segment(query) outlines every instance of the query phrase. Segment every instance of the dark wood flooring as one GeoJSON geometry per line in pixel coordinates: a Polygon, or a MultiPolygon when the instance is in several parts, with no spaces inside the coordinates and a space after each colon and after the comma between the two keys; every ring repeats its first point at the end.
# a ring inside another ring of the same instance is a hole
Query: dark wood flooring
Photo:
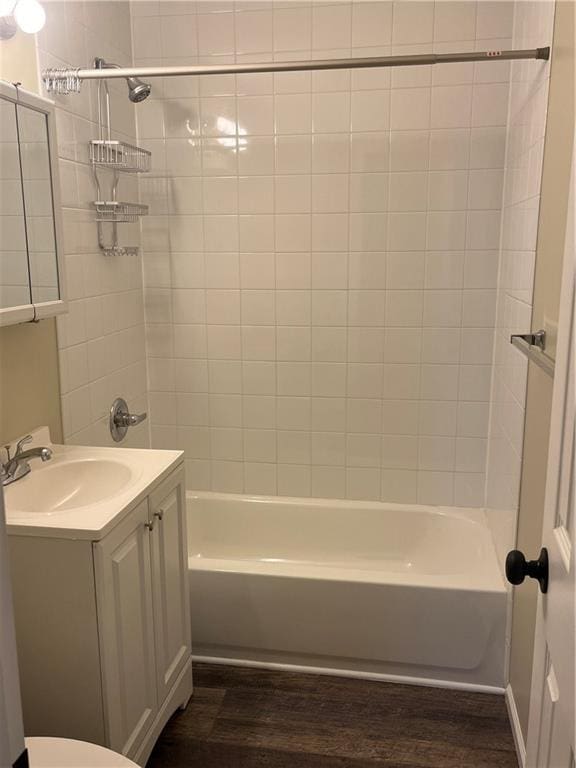
{"type": "Polygon", "coordinates": [[[491,695],[343,678],[267,671],[197,663],[194,668],[195,691],[187,709],[175,714],[160,737],[146,768],[377,768],[517,768],[513,739],[503,697],[491,695]]]}

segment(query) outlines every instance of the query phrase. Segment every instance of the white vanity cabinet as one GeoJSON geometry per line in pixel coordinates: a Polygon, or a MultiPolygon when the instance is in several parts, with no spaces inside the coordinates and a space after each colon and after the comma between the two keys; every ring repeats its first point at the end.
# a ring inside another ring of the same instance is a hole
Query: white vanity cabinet
{"type": "Polygon", "coordinates": [[[192,692],[190,625],[187,566],[184,477],[181,465],[150,488],[147,497],[139,501],[101,540],[91,541],[34,536],[10,536],[15,594],[16,625],[22,676],[23,705],[26,734],[33,736],[59,736],[91,741],[113,749],[144,765],[160,732],[173,712],[186,704],[192,692]]]}
{"type": "Polygon", "coordinates": [[[157,691],[159,700],[164,700],[172,688],[191,654],[191,635],[187,538],[185,510],[185,485],[173,477],[160,485],[149,497],[149,510],[154,526],[151,533],[152,587],[155,634],[157,691]]]}
{"type": "Polygon", "coordinates": [[[151,728],[158,706],[155,669],[155,625],[152,600],[152,579],[148,500],[142,503],[102,541],[94,544],[94,558],[103,687],[104,706],[108,737],[108,746],[115,751],[128,755],[134,754],[151,728]]]}

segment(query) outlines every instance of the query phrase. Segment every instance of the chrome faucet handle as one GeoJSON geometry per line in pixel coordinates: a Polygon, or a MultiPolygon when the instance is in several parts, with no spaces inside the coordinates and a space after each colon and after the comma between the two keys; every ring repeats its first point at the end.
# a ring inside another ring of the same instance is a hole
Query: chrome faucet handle
{"type": "Polygon", "coordinates": [[[20,454],[22,453],[23,446],[27,444],[33,440],[32,435],[27,435],[19,440],[17,444],[15,449],[14,456],[11,456],[12,444],[7,444],[3,447],[6,452],[6,457],[7,461],[6,463],[10,462],[12,458],[16,458],[20,454]]]}
{"type": "Polygon", "coordinates": [[[122,398],[117,398],[112,405],[110,410],[109,425],[111,436],[115,442],[120,442],[126,435],[128,428],[139,424],[147,418],[147,413],[135,414],[130,414],[126,401],[122,398]]]}
{"type": "Polygon", "coordinates": [[[127,414],[119,415],[116,421],[117,425],[122,426],[134,426],[139,424],[147,418],[147,413],[146,412],[139,414],[127,414]]]}
{"type": "Polygon", "coordinates": [[[14,458],[18,457],[23,451],[23,446],[29,443],[33,440],[33,436],[29,434],[17,442],[16,449],[14,456],[14,458]]]}

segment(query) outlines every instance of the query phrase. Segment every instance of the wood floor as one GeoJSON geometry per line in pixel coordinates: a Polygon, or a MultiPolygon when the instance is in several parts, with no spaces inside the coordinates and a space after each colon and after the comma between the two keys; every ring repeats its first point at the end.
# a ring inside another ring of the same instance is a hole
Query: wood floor
{"type": "Polygon", "coordinates": [[[172,718],[157,743],[146,768],[373,768],[377,766],[391,768],[517,768],[514,746],[503,697],[491,695],[332,677],[196,664],[194,668],[195,693],[186,710],[178,713],[172,718]]]}

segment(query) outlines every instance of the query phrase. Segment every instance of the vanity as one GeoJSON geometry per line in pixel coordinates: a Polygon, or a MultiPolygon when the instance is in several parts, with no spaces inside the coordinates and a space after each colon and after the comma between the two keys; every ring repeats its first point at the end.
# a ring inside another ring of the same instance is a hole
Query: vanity
{"type": "Polygon", "coordinates": [[[184,707],[192,693],[192,672],[187,564],[183,453],[169,451],[51,445],[47,428],[33,432],[33,445],[50,447],[51,460],[34,463],[31,473],[5,488],[25,729],[30,736],[58,735],[96,743],[121,753],[143,766],[164,726],[177,707],[184,707]]]}

